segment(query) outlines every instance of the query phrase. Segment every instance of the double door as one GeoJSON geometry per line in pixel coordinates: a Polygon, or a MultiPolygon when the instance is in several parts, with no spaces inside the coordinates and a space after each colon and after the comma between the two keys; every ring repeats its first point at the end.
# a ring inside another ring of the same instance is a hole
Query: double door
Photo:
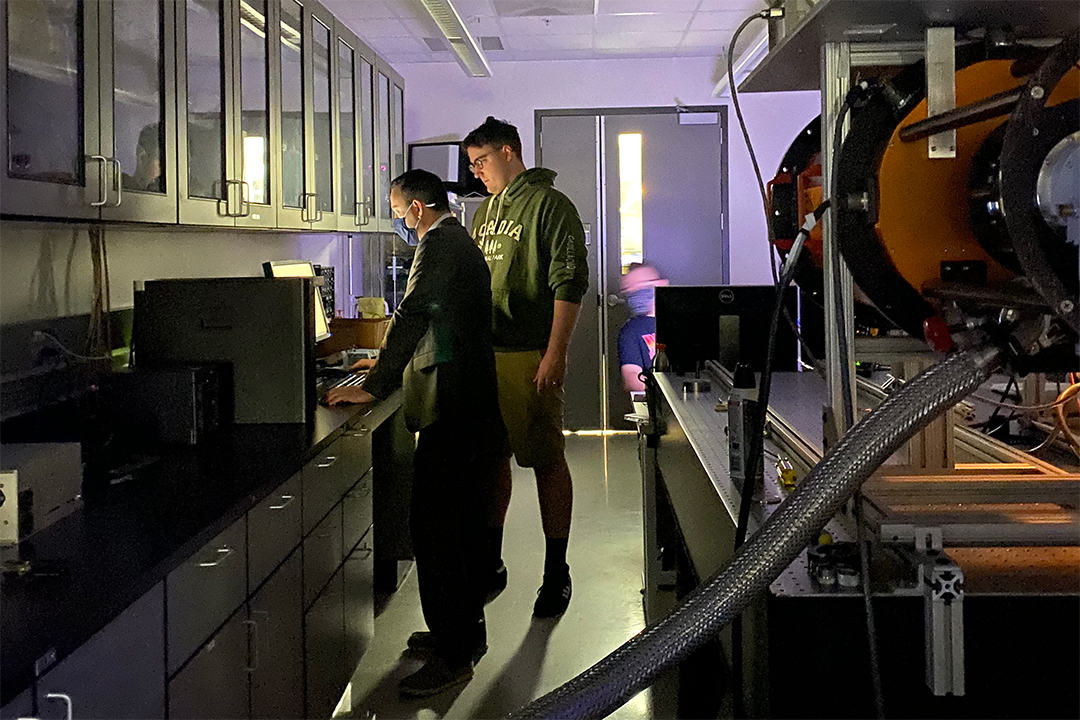
{"type": "MultiPolygon", "coordinates": [[[[619,331],[631,316],[621,292],[621,281],[632,262],[652,263],[672,285],[720,285],[728,281],[725,113],[722,107],[693,108],[657,108],[593,111],[540,111],[538,164],[558,172],[554,185],[574,202],[586,230],[591,289],[583,299],[578,325],[571,344],[566,381],[565,425],[571,429],[631,429],[623,416],[632,410],[629,393],[624,390],[618,351],[619,331]]],[[[719,331],[703,327],[702,332],[719,331]]]]}
{"type": "Polygon", "coordinates": [[[0,146],[5,162],[0,212],[6,215],[121,221],[177,222],[175,75],[175,20],[173,0],[7,0],[0,11],[0,54],[7,58],[6,89],[0,114],[0,146]]]}

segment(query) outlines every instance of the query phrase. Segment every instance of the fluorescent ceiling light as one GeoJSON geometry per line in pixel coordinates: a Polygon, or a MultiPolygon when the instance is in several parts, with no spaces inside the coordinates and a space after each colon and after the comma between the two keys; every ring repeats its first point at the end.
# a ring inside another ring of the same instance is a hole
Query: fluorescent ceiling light
{"type": "Polygon", "coordinates": [[[450,0],[421,0],[421,2],[443,34],[467,75],[474,77],[491,77],[491,69],[479,46],[466,28],[459,14],[452,4],[450,0]]]}
{"type": "MultiPolygon", "coordinates": [[[[769,49],[769,37],[767,27],[756,36],[747,49],[743,51],[733,64],[733,73],[736,86],[746,78],[768,53],[769,49]]],[[[719,97],[730,94],[729,78],[726,72],[726,62],[725,65],[725,73],[712,92],[712,97],[719,97]]]]}

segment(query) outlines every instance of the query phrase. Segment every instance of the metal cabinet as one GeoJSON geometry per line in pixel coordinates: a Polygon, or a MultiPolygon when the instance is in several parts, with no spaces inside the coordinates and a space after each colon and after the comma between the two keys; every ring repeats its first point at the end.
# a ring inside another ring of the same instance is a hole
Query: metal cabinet
{"type": "Polygon", "coordinates": [[[165,707],[164,676],[165,653],[162,629],[164,622],[164,588],[160,583],[77,650],[36,681],[39,718],[85,718],[89,719],[164,718],[165,707]]]}
{"type": "Polygon", "coordinates": [[[250,690],[251,694],[251,717],[261,719],[279,718],[283,720],[303,717],[304,668],[303,621],[301,590],[301,551],[297,549],[249,601],[249,626],[251,630],[250,690]]]}
{"type": "Polygon", "coordinates": [[[379,58],[376,64],[376,85],[375,89],[376,105],[375,117],[377,128],[375,133],[377,206],[376,210],[378,229],[383,232],[392,232],[392,214],[389,197],[390,182],[405,170],[404,147],[404,82],[400,75],[379,58]]]}
{"type": "Polygon", "coordinates": [[[303,542],[304,568],[304,607],[309,606],[341,564],[343,555],[342,540],[342,506],[339,502],[303,542]]]}
{"type": "Polygon", "coordinates": [[[278,127],[271,121],[278,85],[273,81],[278,71],[278,56],[273,50],[277,40],[276,3],[265,0],[177,0],[177,67],[179,190],[179,215],[180,223],[245,227],[274,227],[277,223],[274,173],[279,154],[275,151],[278,127]]]}
{"type": "Polygon", "coordinates": [[[174,0],[103,0],[99,2],[12,0],[0,8],[0,52],[6,59],[7,90],[0,102],[0,137],[6,169],[0,180],[0,212],[6,215],[92,220],[138,220],[167,223],[176,221],[176,169],[174,0]]]}
{"type": "Polygon", "coordinates": [[[352,672],[356,667],[374,638],[374,556],[373,532],[369,531],[345,560],[344,570],[345,654],[344,664],[352,672]]]}
{"type": "Polygon", "coordinates": [[[301,474],[299,472],[248,512],[248,584],[252,591],[263,583],[292,550],[300,544],[302,534],[301,495],[301,474]]]}
{"type": "Polygon", "coordinates": [[[373,229],[374,197],[373,106],[372,85],[375,60],[375,53],[338,21],[335,27],[335,44],[337,55],[337,79],[338,99],[336,117],[336,158],[335,169],[338,174],[337,186],[340,190],[340,210],[338,214],[338,229],[344,231],[357,231],[363,229],[373,229]]]}
{"type": "Polygon", "coordinates": [[[335,18],[314,0],[280,0],[280,28],[281,36],[279,85],[280,99],[274,118],[281,128],[282,141],[275,149],[279,159],[282,194],[278,212],[278,227],[299,229],[336,230],[340,210],[335,167],[337,136],[334,119],[337,113],[338,97],[336,76],[338,57],[334,42],[335,18]]]}
{"type": "Polygon", "coordinates": [[[353,668],[346,667],[344,636],[344,570],[338,570],[305,615],[305,661],[306,665],[305,718],[330,717],[351,676],[353,668]]]}
{"type": "Polygon", "coordinates": [[[166,588],[168,607],[167,632],[169,673],[175,672],[237,608],[243,604],[247,595],[246,539],[246,515],[210,542],[182,565],[170,573],[166,579],[166,588]]]}
{"type": "Polygon", "coordinates": [[[168,716],[174,720],[236,720],[249,717],[249,640],[250,634],[246,610],[242,609],[236,613],[201,647],[184,667],[171,678],[168,685],[168,716]]]}

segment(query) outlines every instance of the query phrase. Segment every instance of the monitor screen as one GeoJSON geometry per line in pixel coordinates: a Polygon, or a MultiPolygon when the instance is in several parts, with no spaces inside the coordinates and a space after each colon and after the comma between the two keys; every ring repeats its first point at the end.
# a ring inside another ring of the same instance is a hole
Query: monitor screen
{"type": "Polygon", "coordinates": [[[411,143],[408,150],[409,170],[422,169],[433,173],[443,180],[447,190],[462,195],[488,195],[485,185],[469,170],[469,158],[459,142],[442,142],[440,143],[411,143]]]}
{"type": "MultiPolygon", "coordinates": [[[[264,264],[264,271],[267,277],[281,278],[286,277],[316,277],[312,263],[304,260],[291,260],[287,261],[270,261],[264,264]]],[[[327,319],[318,287],[315,287],[315,341],[327,340],[331,335],[327,319]]]]}

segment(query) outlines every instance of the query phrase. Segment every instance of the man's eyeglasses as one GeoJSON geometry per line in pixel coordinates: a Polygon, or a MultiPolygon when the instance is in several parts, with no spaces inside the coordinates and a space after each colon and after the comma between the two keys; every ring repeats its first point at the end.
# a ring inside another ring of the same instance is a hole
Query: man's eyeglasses
{"type": "Polygon", "coordinates": [[[472,162],[467,166],[471,172],[475,172],[478,170],[482,170],[486,161],[486,158],[491,155],[491,151],[490,151],[478,157],[472,162]]]}

